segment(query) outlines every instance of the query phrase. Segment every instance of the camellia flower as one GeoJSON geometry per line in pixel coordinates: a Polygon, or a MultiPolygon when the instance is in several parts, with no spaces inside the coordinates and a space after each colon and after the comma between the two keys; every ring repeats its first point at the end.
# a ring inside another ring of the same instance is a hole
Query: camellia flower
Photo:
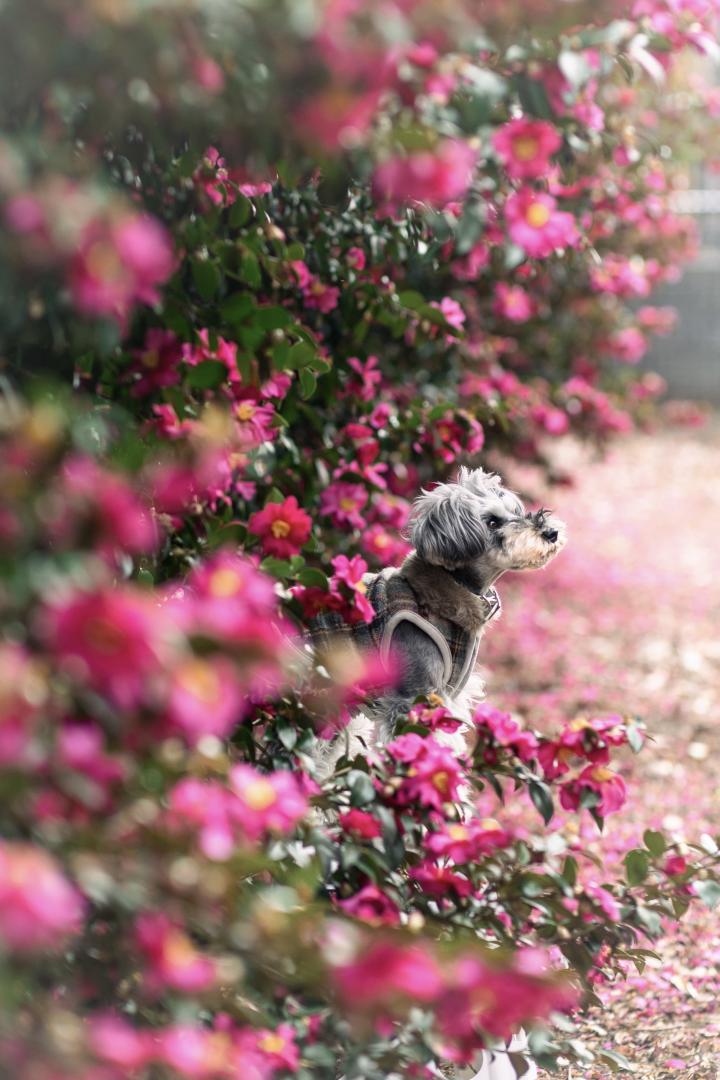
{"type": "Polygon", "coordinates": [[[255,391],[248,390],[242,392],[232,410],[232,414],[235,421],[235,435],[242,451],[248,451],[276,438],[278,429],[274,426],[275,411],[272,405],[260,402],[255,391]]]}
{"type": "Polygon", "coordinates": [[[295,496],[290,496],[280,503],[268,502],[264,509],[253,514],[249,520],[248,527],[250,531],[261,538],[264,552],[282,559],[286,559],[297,553],[310,536],[312,521],[308,514],[299,507],[295,496]]]}
{"type": "Polygon", "coordinates": [[[157,327],[147,330],[143,346],[132,351],[134,362],[129,371],[130,376],[134,379],[131,391],[132,397],[143,397],[168,386],[177,385],[180,381],[180,365],[183,358],[183,347],[176,335],[172,331],[157,327]]]}
{"type": "Polygon", "coordinates": [[[431,736],[424,738],[419,735],[413,733],[400,736],[387,745],[387,752],[395,760],[409,766],[396,795],[397,801],[404,806],[416,803],[441,811],[445,805],[455,799],[463,777],[456,755],[448,748],[441,745],[431,736]]]}
{"type": "Polygon", "coordinates": [[[57,541],[74,539],[73,534],[91,529],[95,536],[95,550],[107,558],[122,551],[134,554],[148,553],[156,548],[159,538],[157,527],[148,507],[142,503],[129,483],[121,476],[101,467],[92,457],[77,454],[66,461],[61,477],[61,502],[58,519],[54,522],[52,530],[57,541]]]}
{"type": "Polygon", "coordinates": [[[338,901],[338,906],[347,914],[373,925],[393,925],[399,923],[400,915],[397,905],[383,892],[376,885],[369,883],[352,896],[346,899],[338,901]]]}
{"type": "Polygon", "coordinates": [[[532,318],[535,313],[535,306],[531,297],[522,287],[499,281],[495,287],[495,296],[493,308],[495,314],[512,322],[522,323],[532,318]]]}
{"type": "Polygon", "coordinates": [[[340,815],[338,821],[343,831],[358,838],[367,839],[373,839],[381,836],[382,830],[379,821],[368,812],[353,808],[344,814],[340,815]]]}
{"type": "Polygon", "coordinates": [[[556,129],[545,121],[528,119],[523,116],[505,124],[494,133],[492,143],[509,176],[514,179],[536,179],[547,173],[549,166],[549,159],[562,146],[562,140],[556,129]]]}
{"type": "Polygon", "coordinates": [[[442,989],[442,975],[437,962],[427,947],[419,944],[403,944],[391,942],[375,941],[362,951],[355,960],[335,967],[331,975],[342,997],[360,1007],[384,1007],[394,1002],[399,997],[421,1002],[431,1002],[442,989]]]}
{"type": "Polygon", "coordinates": [[[198,951],[182,928],[161,912],[146,912],[138,916],[135,925],[135,938],[146,962],[145,976],[152,990],[159,991],[166,987],[190,993],[202,991],[215,982],[217,971],[213,961],[198,951]]]}
{"type": "Polygon", "coordinates": [[[60,948],[68,935],[76,933],[80,928],[84,906],[81,895],[67,880],[53,858],[45,851],[29,844],[0,841],[0,940],[8,950],[22,952],[60,948]]]}
{"type": "Polygon", "coordinates": [[[626,789],[624,781],[620,776],[603,765],[588,765],[576,779],[562,785],[559,790],[561,804],[565,809],[578,810],[584,795],[587,791],[596,793],[599,797],[594,807],[601,818],[620,809],[626,801],[626,789]]]}
{"type": "Polygon", "coordinates": [[[269,832],[287,833],[307,812],[307,801],[296,778],[292,773],[285,771],[263,774],[250,765],[237,765],[230,770],[230,780],[232,789],[237,798],[237,806],[233,805],[232,813],[245,832],[253,839],[269,832]]]}
{"type": "Polygon", "coordinates": [[[85,230],[69,269],[69,284],[74,305],[83,315],[114,318],[124,329],[134,304],[155,304],[159,299],[158,286],[168,279],[174,269],[174,256],[171,239],[164,226],[148,215],[126,213],[114,220],[95,219],[85,230]]]}
{"type": "Polygon", "coordinates": [[[426,862],[417,867],[411,868],[409,872],[410,879],[416,881],[423,892],[437,899],[441,899],[454,892],[460,898],[469,896],[473,889],[472,883],[464,876],[456,873],[447,867],[440,867],[432,863],[426,862]]]}
{"type": "Polygon", "coordinates": [[[334,525],[360,529],[364,528],[365,521],[360,512],[368,500],[368,492],[363,485],[341,481],[336,481],[327,487],[320,495],[320,513],[331,517],[334,525]]]}
{"type": "Polygon", "coordinates": [[[406,155],[391,158],[376,168],[372,182],[373,195],[379,204],[380,213],[393,214],[405,203],[426,203],[435,207],[441,207],[453,200],[462,198],[467,192],[472,181],[473,171],[477,158],[477,151],[461,139],[443,139],[431,150],[414,151],[406,155]]]}
{"type": "Polygon", "coordinates": [[[345,555],[340,555],[331,560],[335,573],[331,582],[331,587],[337,588],[338,583],[343,583],[351,592],[354,606],[350,616],[350,621],[361,621],[369,622],[374,618],[375,612],[366,595],[367,588],[363,578],[368,569],[367,564],[358,554],[349,559],[345,555]]]}
{"type": "Polygon", "coordinates": [[[89,592],[75,591],[66,598],[45,609],[41,621],[41,630],[50,649],[69,673],[100,690],[120,707],[129,708],[141,702],[149,677],[157,672],[166,625],[164,615],[141,590],[127,586],[89,592]]]}
{"type": "Polygon", "coordinates": [[[572,213],[557,211],[557,201],[553,196],[527,188],[508,196],[505,208],[505,213],[510,239],[525,251],[527,255],[533,258],[543,258],[560,249],[575,246],[579,240],[579,235],[572,213]]]}
{"type": "MultiPolygon", "coordinates": [[[[292,1073],[296,1072],[300,1063],[300,1051],[295,1039],[295,1032],[291,1025],[286,1023],[278,1026],[275,1030],[263,1029],[253,1033],[255,1047],[268,1062],[274,1070],[285,1070],[292,1073]]],[[[241,1075],[238,1071],[237,1076],[241,1075]]]]}
{"type": "Polygon", "coordinates": [[[470,863],[501,848],[508,846],[512,841],[512,834],[505,830],[493,819],[479,819],[475,818],[461,823],[447,825],[442,831],[430,833],[426,841],[426,849],[437,857],[449,858],[456,864],[470,863]]]}
{"type": "Polygon", "coordinates": [[[378,560],[383,567],[397,565],[411,552],[411,546],[395,533],[390,531],[384,526],[380,524],[375,524],[363,532],[361,542],[364,551],[378,560]]]}
{"type": "Polygon", "coordinates": [[[194,743],[204,735],[227,736],[242,718],[247,707],[247,689],[239,684],[233,663],[226,657],[203,657],[190,655],[179,663],[172,673],[167,706],[167,715],[170,723],[194,743]]]}

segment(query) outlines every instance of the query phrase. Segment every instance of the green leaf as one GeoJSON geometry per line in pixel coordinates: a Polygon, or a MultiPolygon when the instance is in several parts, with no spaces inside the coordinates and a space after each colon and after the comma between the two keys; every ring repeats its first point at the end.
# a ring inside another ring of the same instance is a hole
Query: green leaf
{"type": "Polygon", "coordinates": [[[534,805],[542,817],[545,824],[548,824],[552,818],[554,813],[554,806],[552,796],[549,788],[544,782],[538,781],[531,781],[529,784],[529,795],[534,805]]]}
{"type": "Polygon", "coordinates": [[[646,847],[654,857],[658,858],[663,855],[667,848],[667,842],[664,836],[661,832],[648,829],[643,833],[643,840],[646,847]]]}
{"type": "Polygon", "coordinates": [[[276,729],[278,738],[287,751],[293,751],[298,739],[298,732],[296,727],[288,719],[279,719],[276,723],[276,729]]]}
{"type": "Polygon", "coordinates": [[[191,368],[187,376],[187,384],[194,389],[213,389],[219,387],[226,379],[228,375],[228,370],[226,365],[220,361],[210,359],[201,362],[196,366],[191,368]]]}
{"type": "Polygon", "coordinates": [[[212,299],[220,286],[221,276],[216,264],[208,259],[192,259],[192,276],[196,289],[203,300],[208,301],[212,299]]]}
{"type": "Polygon", "coordinates": [[[398,296],[398,300],[401,306],[414,311],[422,311],[427,305],[427,300],[419,292],[412,290],[402,291],[398,296]]]}
{"type": "Polygon", "coordinates": [[[632,886],[639,885],[647,878],[649,870],[649,859],[647,853],[641,849],[633,849],[626,854],[624,860],[627,881],[632,886]]]}
{"type": "Polygon", "coordinates": [[[574,886],[577,879],[578,865],[576,859],[569,855],[565,860],[562,873],[562,877],[568,882],[570,886],[574,886]]]}
{"type": "Polygon", "coordinates": [[[284,494],[276,487],[273,486],[268,494],[266,498],[266,506],[268,503],[275,504],[280,504],[284,502],[285,498],[284,494]]]}
{"type": "Polygon", "coordinates": [[[245,251],[241,258],[240,265],[240,278],[253,288],[259,288],[262,281],[262,277],[259,262],[257,257],[252,251],[245,251]]]}
{"type": "Polygon", "coordinates": [[[315,374],[307,368],[303,368],[299,373],[299,380],[302,398],[306,400],[310,398],[315,392],[317,385],[317,380],[315,374]]]}
{"type": "Polygon", "coordinates": [[[237,192],[236,200],[230,211],[230,224],[234,227],[240,227],[246,223],[254,213],[254,207],[248,198],[237,192]]]}
{"type": "Polygon", "coordinates": [[[631,1063],[624,1055],[616,1051],[610,1050],[601,1050],[598,1055],[601,1060],[608,1064],[613,1072],[623,1071],[633,1073],[637,1071],[636,1066],[631,1063]]]}
{"type": "Polygon", "coordinates": [[[317,587],[327,591],[329,587],[328,577],[319,569],[311,567],[305,567],[298,575],[298,580],[301,585],[308,587],[317,587]]]}
{"type": "Polygon", "coordinates": [[[296,369],[301,369],[306,367],[313,362],[316,356],[316,349],[306,342],[300,341],[291,346],[285,364],[285,368],[296,369]]]}
{"type": "Polygon", "coordinates": [[[365,773],[357,769],[351,771],[348,777],[351,800],[352,807],[360,807],[369,803],[375,800],[376,793],[372,779],[365,773]]]}
{"type": "Polygon", "coordinates": [[[694,890],[703,902],[708,908],[713,909],[720,904],[720,883],[714,880],[704,880],[694,882],[694,890]]]}
{"type": "Polygon", "coordinates": [[[220,306],[220,313],[222,318],[227,321],[234,323],[244,321],[248,314],[255,309],[255,303],[251,295],[247,293],[236,293],[223,300],[220,306]]]}
{"type": "Polygon", "coordinates": [[[294,320],[292,314],[284,308],[278,306],[258,307],[253,320],[254,324],[268,330],[281,329],[291,325],[294,320]]]}
{"type": "Polygon", "coordinates": [[[291,572],[291,568],[289,562],[271,556],[264,559],[259,566],[261,570],[279,579],[284,579],[290,576],[291,572]]]}

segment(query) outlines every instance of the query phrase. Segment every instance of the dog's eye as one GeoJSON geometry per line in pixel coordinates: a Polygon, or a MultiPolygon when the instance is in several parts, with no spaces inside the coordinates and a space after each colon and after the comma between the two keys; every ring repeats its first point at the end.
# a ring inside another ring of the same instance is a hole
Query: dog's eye
{"type": "Polygon", "coordinates": [[[497,529],[502,523],[501,519],[496,516],[491,516],[486,519],[487,520],[487,524],[490,529],[497,529]]]}

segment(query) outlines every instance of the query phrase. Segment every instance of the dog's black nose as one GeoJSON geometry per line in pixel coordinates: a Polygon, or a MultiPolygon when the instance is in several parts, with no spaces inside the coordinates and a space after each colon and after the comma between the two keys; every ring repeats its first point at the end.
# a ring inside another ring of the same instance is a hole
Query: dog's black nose
{"type": "Polygon", "coordinates": [[[558,533],[557,529],[550,528],[543,530],[542,535],[543,539],[544,539],[550,543],[555,543],[558,537],[558,533]]]}

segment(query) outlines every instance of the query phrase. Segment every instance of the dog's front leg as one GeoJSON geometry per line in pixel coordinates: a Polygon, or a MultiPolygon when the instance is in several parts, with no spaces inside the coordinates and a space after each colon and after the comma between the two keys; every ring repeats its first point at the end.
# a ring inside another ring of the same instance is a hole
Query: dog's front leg
{"type": "Polygon", "coordinates": [[[391,654],[399,664],[400,678],[394,692],[382,697],[373,711],[376,717],[378,741],[382,744],[392,740],[398,720],[405,716],[418,696],[434,693],[443,696],[445,677],[445,663],[439,648],[428,634],[410,621],[400,623],[393,634],[390,645],[391,654]]]}

